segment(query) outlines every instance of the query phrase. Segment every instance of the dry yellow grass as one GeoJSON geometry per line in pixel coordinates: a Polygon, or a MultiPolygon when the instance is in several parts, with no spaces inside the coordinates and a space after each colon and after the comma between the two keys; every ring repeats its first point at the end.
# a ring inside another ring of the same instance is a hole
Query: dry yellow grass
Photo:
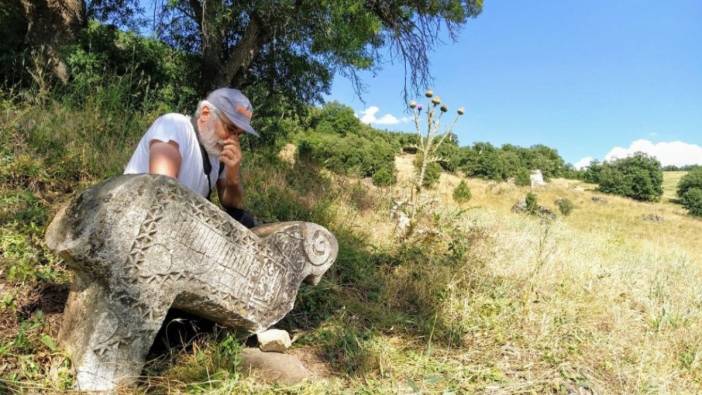
{"type": "MultiPolygon", "coordinates": [[[[535,190],[541,204],[557,212],[556,198],[568,198],[577,206],[571,215],[547,224],[533,217],[511,213],[511,206],[531,188],[467,178],[474,198],[462,207],[469,210],[465,220],[469,226],[483,228],[491,237],[491,245],[479,252],[487,270],[487,277],[494,280],[486,290],[467,289],[459,267],[450,275],[438,269],[424,273],[426,283],[446,281],[448,294],[436,311],[466,331],[458,344],[434,347],[431,357],[415,350],[428,347],[424,339],[417,344],[407,340],[399,345],[388,337],[376,358],[392,361],[396,375],[404,377],[423,377],[428,369],[459,380],[459,387],[491,393],[538,393],[556,390],[604,393],[699,393],[702,389],[702,247],[698,235],[702,233],[702,221],[688,217],[682,208],[665,199],[660,203],[644,203],[595,192],[594,186],[571,180],[554,180],[546,186],[535,190]]],[[[370,238],[385,246],[392,237],[389,227],[380,225],[388,220],[373,213],[356,216],[359,228],[374,229],[370,238]]],[[[437,188],[428,193],[442,203],[440,210],[448,213],[457,208],[450,195],[461,178],[444,173],[437,188]]],[[[388,300],[398,300],[409,282],[406,268],[397,270],[388,277],[388,300]]],[[[409,180],[411,158],[399,158],[400,180],[409,180]]],[[[396,187],[392,195],[399,196],[407,191],[405,185],[396,187]]]]}
{"type": "Polygon", "coordinates": [[[672,200],[677,199],[676,191],[679,180],[688,172],[682,171],[669,171],[664,173],[663,188],[664,189],[663,200],[668,201],[672,200]]]}

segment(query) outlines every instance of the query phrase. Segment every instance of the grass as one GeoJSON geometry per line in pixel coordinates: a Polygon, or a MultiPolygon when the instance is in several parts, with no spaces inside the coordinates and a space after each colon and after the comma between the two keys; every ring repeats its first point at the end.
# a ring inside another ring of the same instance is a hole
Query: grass
{"type": "Polygon", "coordinates": [[[678,199],[677,194],[677,186],[680,180],[688,172],[684,171],[664,171],[663,188],[664,190],[663,199],[669,201],[675,201],[678,199]]]}
{"type": "MultiPolygon", "coordinates": [[[[241,342],[220,327],[151,360],[139,385],[125,392],[148,393],[382,393],[405,392],[448,393],[699,393],[702,389],[701,243],[702,221],[687,216],[684,209],[665,198],[661,203],[643,203],[595,192],[594,186],[560,178],[535,191],[540,204],[558,213],[556,200],[566,198],[574,203],[572,214],[546,222],[536,217],[512,213],[511,206],[531,189],[444,174],[428,197],[434,201],[413,237],[402,243],[395,236],[389,212],[393,200],[405,198],[412,157],[398,157],[398,187],[377,188],[362,180],[335,175],[304,163],[290,165],[275,158],[275,153],[261,152],[246,155],[247,207],[266,221],[297,219],[319,222],[334,232],[340,243],[339,259],[316,287],[302,286],[294,309],[278,326],[298,335],[293,351],[316,358],[325,368],[325,379],[286,388],[268,384],[237,369],[241,342]],[[456,204],[451,194],[462,179],[473,195],[467,203],[456,204]]],[[[41,290],[70,283],[70,274],[43,244],[43,230],[59,205],[72,193],[104,177],[116,174],[153,113],[134,114],[118,127],[89,111],[106,112],[97,105],[78,108],[55,102],[41,107],[3,103],[0,187],[0,326],[0,392],[63,391],[72,385],[71,366],[55,339],[62,315],[41,290]]],[[[674,187],[674,175],[666,174],[666,194],[674,187]]]]}

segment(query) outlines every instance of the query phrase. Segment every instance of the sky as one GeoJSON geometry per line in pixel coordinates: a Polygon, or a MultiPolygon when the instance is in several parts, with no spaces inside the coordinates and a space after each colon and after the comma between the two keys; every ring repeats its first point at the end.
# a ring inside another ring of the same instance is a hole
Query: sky
{"type": "MultiPolygon", "coordinates": [[[[583,165],[594,159],[601,160],[622,157],[641,150],[657,157],[664,164],[682,165],[702,162],[702,0],[589,0],[485,0],[484,12],[464,26],[456,43],[446,37],[431,55],[432,88],[452,110],[462,105],[467,110],[455,129],[461,145],[469,145],[476,141],[488,141],[498,146],[507,143],[523,146],[543,144],[556,148],[568,163],[583,165]]],[[[413,131],[402,95],[404,66],[387,58],[376,73],[360,73],[366,89],[360,100],[354,92],[350,81],[340,76],[335,78],[331,93],[325,100],[336,100],[352,107],[363,121],[379,128],[413,131]]]]}

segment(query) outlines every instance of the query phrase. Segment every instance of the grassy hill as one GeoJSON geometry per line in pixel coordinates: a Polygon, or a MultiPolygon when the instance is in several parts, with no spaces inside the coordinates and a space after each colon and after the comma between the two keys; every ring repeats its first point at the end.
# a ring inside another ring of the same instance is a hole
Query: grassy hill
{"type": "Polygon", "coordinates": [[[688,172],[684,171],[665,171],[664,174],[664,178],[663,185],[664,191],[663,200],[674,200],[678,199],[676,194],[677,190],[677,186],[680,180],[688,172]]]}
{"type": "MultiPolygon", "coordinates": [[[[271,393],[413,392],[444,393],[699,393],[702,389],[702,320],[700,290],[702,286],[702,221],[689,218],[681,207],[665,199],[659,203],[644,203],[596,192],[593,185],[558,178],[535,192],[540,204],[557,212],[555,199],[568,198],[576,205],[572,214],[548,221],[510,211],[530,188],[476,179],[467,179],[473,198],[459,206],[450,197],[461,177],[443,173],[436,188],[429,192],[426,212],[412,238],[398,240],[390,213],[393,203],[408,197],[413,156],[396,157],[398,185],[380,188],[365,180],[335,174],[300,160],[293,165],[278,159],[274,152],[256,151],[247,154],[244,171],[248,207],[264,221],[307,220],[322,224],[334,232],[340,243],[339,259],[317,287],[302,287],[294,310],[278,325],[297,336],[292,351],[306,361],[322,378],[314,382],[286,388],[269,385],[236,369],[241,343],[223,329],[205,330],[186,343],[153,353],[140,385],[128,392],[271,393]]],[[[58,208],[72,194],[101,179],[117,173],[151,113],[135,116],[112,144],[114,123],[84,109],[77,113],[62,109],[20,108],[6,104],[3,108],[0,201],[0,368],[0,392],[68,389],[73,384],[70,363],[55,340],[70,274],[43,244],[43,230],[58,208]],[[76,119],[91,120],[92,135],[79,134],[76,119]]],[[[671,196],[677,174],[666,174],[666,196],[671,196]]]]}

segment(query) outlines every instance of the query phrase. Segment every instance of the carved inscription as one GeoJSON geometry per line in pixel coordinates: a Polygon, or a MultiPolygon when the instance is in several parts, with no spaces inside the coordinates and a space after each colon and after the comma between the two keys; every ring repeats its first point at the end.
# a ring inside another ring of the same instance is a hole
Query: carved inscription
{"type": "Polygon", "coordinates": [[[109,390],[120,384],[127,384],[140,374],[145,355],[169,308],[176,307],[198,314],[224,325],[239,327],[255,332],[267,329],[292,309],[297,290],[303,280],[316,283],[333,262],[338,250],[335,238],[325,229],[315,224],[296,222],[266,225],[250,231],[209,202],[183,187],[175,180],[167,177],[146,175],[118,176],[84,192],[63,212],[54,219],[47,232],[47,245],[64,256],[85,284],[73,290],[66,309],[81,316],[66,319],[59,338],[66,344],[77,370],[77,381],[80,390],[109,390]]]}

